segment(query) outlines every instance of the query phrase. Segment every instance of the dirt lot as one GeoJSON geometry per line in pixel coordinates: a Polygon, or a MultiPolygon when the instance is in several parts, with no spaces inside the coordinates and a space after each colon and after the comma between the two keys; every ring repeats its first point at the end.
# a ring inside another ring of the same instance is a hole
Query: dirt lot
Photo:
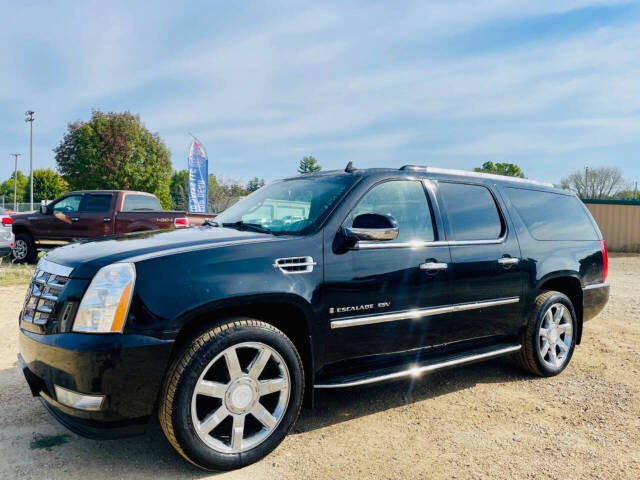
{"type": "MultiPolygon", "coordinates": [[[[640,256],[614,256],[610,262],[611,301],[604,312],[586,325],[583,340],[565,373],[552,379],[533,378],[522,374],[505,359],[459,368],[420,379],[353,390],[320,392],[316,411],[304,411],[294,430],[277,450],[262,461],[243,470],[218,475],[220,479],[385,478],[465,479],[496,478],[572,479],[576,478],[639,479],[640,471],[640,256]]],[[[121,441],[90,441],[70,433],[51,419],[39,402],[31,397],[17,364],[17,317],[27,284],[3,286],[16,280],[0,286],[0,379],[0,478],[74,478],[78,479],[119,478],[204,478],[217,476],[195,469],[172,450],[156,423],[145,436],[121,441]]]]}

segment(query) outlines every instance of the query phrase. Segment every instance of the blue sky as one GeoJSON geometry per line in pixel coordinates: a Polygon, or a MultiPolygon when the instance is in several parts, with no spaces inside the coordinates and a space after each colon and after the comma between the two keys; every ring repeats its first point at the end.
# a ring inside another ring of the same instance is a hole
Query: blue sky
{"type": "Polygon", "coordinates": [[[13,163],[9,153],[20,152],[23,172],[28,170],[28,125],[23,122],[25,109],[34,109],[34,167],[56,166],[52,150],[60,141],[69,121],[89,118],[91,109],[137,112],[150,130],[159,133],[171,151],[174,168],[185,168],[190,131],[203,141],[210,157],[210,172],[243,181],[257,175],[268,180],[293,174],[302,155],[314,155],[325,169],[341,168],[352,160],[356,167],[397,166],[408,163],[468,169],[489,160],[519,163],[528,177],[555,182],[570,172],[588,166],[620,166],[630,181],[640,180],[640,3],[617,1],[564,0],[519,2],[510,0],[462,1],[408,2],[155,2],[151,7],[142,2],[4,2],[0,9],[0,158],[0,180],[9,177],[13,163]]]}

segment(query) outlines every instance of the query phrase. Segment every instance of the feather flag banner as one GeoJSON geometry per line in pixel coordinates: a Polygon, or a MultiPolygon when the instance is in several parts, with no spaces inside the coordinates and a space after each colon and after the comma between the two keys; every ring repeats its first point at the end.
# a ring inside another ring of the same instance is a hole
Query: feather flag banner
{"type": "Polygon", "coordinates": [[[194,137],[189,150],[188,164],[189,176],[189,194],[188,211],[194,213],[207,213],[208,185],[208,158],[205,150],[201,143],[194,137]]]}

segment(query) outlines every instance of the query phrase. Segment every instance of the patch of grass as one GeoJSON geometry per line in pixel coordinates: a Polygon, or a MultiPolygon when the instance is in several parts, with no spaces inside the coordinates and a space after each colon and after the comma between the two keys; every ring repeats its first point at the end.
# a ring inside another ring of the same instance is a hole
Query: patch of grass
{"type": "Polygon", "coordinates": [[[47,435],[35,434],[30,444],[30,449],[45,449],[49,451],[54,447],[67,443],[70,435],[66,434],[58,435],[47,435]]]}
{"type": "Polygon", "coordinates": [[[0,264],[0,286],[19,285],[28,284],[34,272],[35,267],[32,265],[13,264],[5,259],[1,259],[4,260],[0,264]]]}

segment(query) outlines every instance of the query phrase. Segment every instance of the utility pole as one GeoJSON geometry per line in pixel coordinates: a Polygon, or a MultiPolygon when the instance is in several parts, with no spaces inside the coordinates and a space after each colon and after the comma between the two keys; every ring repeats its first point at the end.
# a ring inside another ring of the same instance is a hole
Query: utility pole
{"type": "Polygon", "coordinates": [[[588,168],[589,167],[585,166],[585,189],[584,196],[585,198],[589,198],[588,189],[588,168]]]}
{"type": "Polygon", "coordinates": [[[25,122],[30,122],[30,210],[34,210],[33,201],[33,131],[34,111],[29,110],[24,114],[26,115],[25,122]]]}
{"type": "Polygon", "coordinates": [[[14,212],[18,213],[17,212],[18,210],[17,203],[17,169],[18,157],[22,155],[18,153],[12,153],[14,154],[9,154],[14,157],[14,212]]]}

